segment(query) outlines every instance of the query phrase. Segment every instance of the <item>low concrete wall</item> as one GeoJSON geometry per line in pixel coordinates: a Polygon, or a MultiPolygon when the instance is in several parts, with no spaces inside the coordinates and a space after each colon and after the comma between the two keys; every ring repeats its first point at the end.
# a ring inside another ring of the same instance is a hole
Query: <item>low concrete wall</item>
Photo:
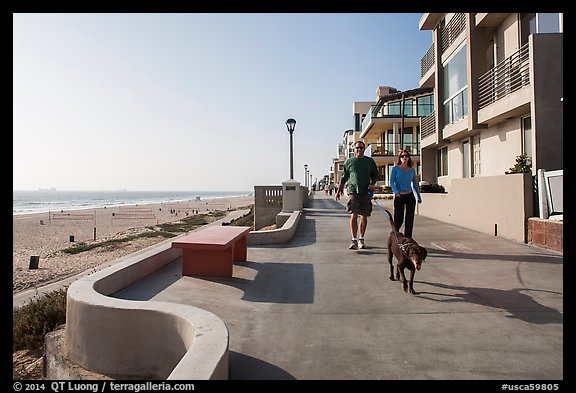
{"type": "Polygon", "coordinates": [[[254,229],[258,230],[259,229],[274,224],[276,215],[282,211],[282,185],[278,186],[254,186],[255,195],[254,216],[254,229]]]}
{"type": "MultiPolygon", "coordinates": [[[[140,302],[114,298],[115,293],[181,257],[181,249],[170,247],[175,238],[133,254],[105,269],[74,281],[67,290],[67,305],[66,326],[63,333],[47,336],[46,373],[48,379],[60,379],[64,375],[90,379],[93,372],[110,378],[165,379],[228,379],[229,363],[229,336],[227,328],[222,320],[210,312],[192,306],[152,301],[140,302]]],[[[299,223],[302,211],[294,211],[281,228],[267,231],[250,231],[248,238],[248,244],[269,244],[286,242],[292,239],[299,223]]]]}
{"type": "MultiPolygon", "coordinates": [[[[74,282],[68,289],[64,352],[67,359],[85,369],[115,378],[162,379],[228,379],[228,349],[229,337],[227,328],[222,320],[210,312],[191,306],[155,301],[138,302],[114,298],[113,294],[118,291],[180,257],[182,250],[171,248],[171,240],[131,255],[127,260],[74,282]]],[[[47,377],[51,377],[51,366],[47,363],[47,377]]]]}
{"type": "Polygon", "coordinates": [[[422,203],[417,205],[417,214],[485,233],[523,242],[527,242],[527,232],[528,218],[533,216],[533,205],[532,178],[530,174],[511,174],[507,175],[457,179],[452,180],[449,192],[445,194],[435,193],[422,193],[422,203]]]}
{"type": "Polygon", "coordinates": [[[289,217],[281,228],[261,231],[250,231],[248,238],[248,245],[258,245],[267,244],[284,243],[292,239],[299,223],[302,212],[300,211],[295,211],[290,213],[289,217]]]}

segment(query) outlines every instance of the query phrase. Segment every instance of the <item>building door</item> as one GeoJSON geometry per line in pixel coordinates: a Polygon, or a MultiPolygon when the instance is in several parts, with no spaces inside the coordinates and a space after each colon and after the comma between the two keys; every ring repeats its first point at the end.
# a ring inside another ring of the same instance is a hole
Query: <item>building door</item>
{"type": "Polygon", "coordinates": [[[463,178],[469,178],[470,176],[471,161],[470,156],[470,145],[469,140],[465,140],[462,145],[463,153],[463,178]]]}
{"type": "Polygon", "coordinates": [[[480,157],[481,159],[480,150],[480,136],[478,135],[473,137],[472,142],[473,143],[472,148],[472,158],[473,162],[472,169],[473,169],[472,176],[477,176],[481,174],[481,162],[480,157]]]}

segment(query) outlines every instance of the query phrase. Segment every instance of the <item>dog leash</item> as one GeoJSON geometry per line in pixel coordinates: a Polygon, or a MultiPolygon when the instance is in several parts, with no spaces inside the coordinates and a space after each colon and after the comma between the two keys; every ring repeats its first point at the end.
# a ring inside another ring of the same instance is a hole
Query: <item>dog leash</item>
{"type": "Polygon", "coordinates": [[[391,219],[391,214],[388,210],[383,208],[376,200],[374,197],[373,193],[369,190],[368,189],[368,194],[370,197],[375,203],[383,212],[387,217],[393,229],[393,232],[397,243],[403,252],[406,252],[406,248],[405,250],[406,245],[404,243],[400,243],[398,237],[397,231],[393,222],[391,219]]]}

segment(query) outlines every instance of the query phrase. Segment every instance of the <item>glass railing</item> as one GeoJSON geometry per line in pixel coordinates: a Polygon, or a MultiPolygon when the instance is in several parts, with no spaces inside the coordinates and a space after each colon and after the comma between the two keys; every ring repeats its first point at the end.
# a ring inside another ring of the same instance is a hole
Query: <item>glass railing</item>
{"type": "MultiPolygon", "coordinates": [[[[401,101],[395,101],[381,105],[375,105],[371,106],[362,123],[362,131],[366,130],[372,119],[383,118],[399,118],[402,116],[401,109],[401,101]]],[[[414,118],[427,116],[434,111],[434,103],[420,103],[416,104],[413,102],[406,105],[404,116],[406,118],[414,118]]]]}
{"type": "Polygon", "coordinates": [[[363,121],[362,122],[362,131],[364,131],[368,126],[371,120],[373,109],[374,111],[375,106],[371,106],[363,121]]]}

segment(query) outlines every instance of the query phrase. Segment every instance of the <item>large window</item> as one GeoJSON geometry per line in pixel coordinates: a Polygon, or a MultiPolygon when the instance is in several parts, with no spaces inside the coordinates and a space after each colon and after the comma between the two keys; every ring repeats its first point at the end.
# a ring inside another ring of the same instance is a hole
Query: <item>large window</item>
{"type": "Polygon", "coordinates": [[[387,112],[383,113],[386,115],[398,115],[398,117],[401,113],[401,101],[396,101],[398,102],[391,102],[385,105],[387,112]]]}
{"type": "Polygon", "coordinates": [[[431,94],[429,95],[421,96],[417,97],[417,116],[424,117],[428,115],[433,112],[434,108],[433,99],[433,95],[431,94]]]}
{"type": "Polygon", "coordinates": [[[414,99],[405,99],[404,102],[404,116],[408,117],[412,117],[413,115],[414,99]]]}
{"type": "Polygon", "coordinates": [[[463,45],[451,59],[447,63],[443,69],[444,83],[443,90],[445,98],[443,102],[444,108],[444,124],[447,125],[455,122],[466,116],[468,111],[467,102],[467,86],[466,45],[463,45]]]}
{"type": "Polygon", "coordinates": [[[416,147],[413,140],[413,128],[411,127],[405,127],[402,132],[402,136],[403,144],[402,148],[407,151],[412,155],[417,155],[416,148],[416,147]]]}

